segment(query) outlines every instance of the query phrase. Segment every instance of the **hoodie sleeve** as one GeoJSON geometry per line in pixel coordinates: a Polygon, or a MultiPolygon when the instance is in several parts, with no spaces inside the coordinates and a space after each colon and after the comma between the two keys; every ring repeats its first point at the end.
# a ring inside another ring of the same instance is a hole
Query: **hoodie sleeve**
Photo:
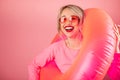
{"type": "Polygon", "coordinates": [[[29,78],[29,80],[40,80],[40,71],[41,67],[43,67],[46,63],[47,62],[53,59],[54,58],[53,55],[53,48],[54,47],[50,46],[47,48],[37,56],[33,59],[32,63],[28,66],[29,78]]]}
{"type": "Polygon", "coordinates": [[[111,80],[120,80],[120,53],[115,53],[113,61],[111,64],[110,69],[109,67],[108,73],[107,73],[111,80]]]}

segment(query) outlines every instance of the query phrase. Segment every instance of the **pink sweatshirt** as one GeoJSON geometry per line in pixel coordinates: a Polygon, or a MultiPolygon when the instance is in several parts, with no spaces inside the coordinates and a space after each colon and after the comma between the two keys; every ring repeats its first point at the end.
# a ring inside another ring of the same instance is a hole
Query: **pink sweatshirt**
{"type": "MultiPolygon", "coordinates": [[[[66,73],[64,72],[67,71],[72,64],[74,60],[77,55],[77,54],[79,51],[80,50],[76,50],[68,48],[65,44],[63,40],[60,41],[55,43],[54,43],[49,46],[47,47],[49,48],[47,48],[37,56],[35,57],[31,65],[29,65],[29,80],[40,80],[40,76],[39,75],[41,66],[42,67],[48,62],[54,59],[56,64],[62,73],[66,73]]],[[[113,73],[111,73],[111,71],[113,72],[114,67],[116,68],[114,65],[119,65],[119,66],[117,70],[119,70],[120,72],[120,65],[120,64],[117,64],[118,62],[118,60],[119,58],[119,63],[120,63],[120,55],[119,57],[117,60],[116,57],[112,64],[113,68],[111,67],[110,67],[108,76],[109,75],[111,76],[113,73]]],[[[111,80],[118,80],[114,78],[114,79],[111,80]]],[[[120,75],[120,74],[118,74],[119,77],[120,75]]],[[[114,71],[115,74],[115,72],[117,71],[114,71]]],[[[117,75],[117,73],[116,74],[117,75]]]]}

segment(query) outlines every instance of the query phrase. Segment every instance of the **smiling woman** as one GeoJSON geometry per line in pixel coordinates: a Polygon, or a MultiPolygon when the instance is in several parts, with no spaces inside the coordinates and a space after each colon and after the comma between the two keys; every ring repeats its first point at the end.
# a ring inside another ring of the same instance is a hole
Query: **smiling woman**
{"type": "Polygon", "coordinates": [[[47,77],[45,73],[45,75],[42,75],[43,69],[44,66],[51,61],[55,62],[56,65],[53,65],[59,69],[56,69],[51,65],[46,69],[51,72],[47,73],[47,74],[51,74],[55,72],[56,73],[52,75],[54,76],[48,76],[52,78],[44,79],[45,80],[102,80],[105,76],[109,68],[111,63],[112,63],[112,59],[114,55],[115,43],[115,37],[113,29],[114,24],[111,18],[107,13],[102,10],[94,8],[89,9],[85,10],[85,12],[78,6],[74,5],[66,5],[61,8],[58,17],[58,31],[59,31],[58,35],[63,36],[64,34],[65,38],[63,38],[59,41],[58,42],[52,41],[55,43],[53,43],[44,50],[43,51],[43,52],[36,57],[34,59],[32,63],[29,67],[29,73],[30,75],[29,80],[40,80],[40,77],[44,78],[47,77]],[[49,68],[55,69],[52,71],[50,71],[49,68]],[[97,27],[96,25],[97,23],[97,27]],[[96,30],[96,34],[95,32],[96,30]]]}
{"type": "MultiPolygon", "coordinates": [[[[73,46],[72,45],[75,44],[73,45],[80,44],[80,39],[82,38],[81,35],[82,37],[81,32],[82,24],[84,16],[84,12],[83,9],[78,6],[68,5],[70,6],[63,6],[60,10],[58,14],[58,30],[61,34],[66,36],[66,38],[67,38],[65,42],[67,43],[65,44],[69,45],[68,48],[69,46],[70,48],[70,44],[72,48],[73,46]],[[76,43],[73,43],[75,42],[71,40],[76,40],[76,43]]],[[[80,46],[77,47],[80,48],[80,46]]]]}

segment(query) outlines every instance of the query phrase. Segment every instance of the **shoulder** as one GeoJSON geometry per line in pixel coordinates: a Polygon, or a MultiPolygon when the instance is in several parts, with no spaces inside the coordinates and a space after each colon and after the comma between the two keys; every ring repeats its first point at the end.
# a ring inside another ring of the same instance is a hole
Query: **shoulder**
{"type": "Polygon", "coordinates": [[[63,40],[49,44],[45,49],[44,47],[43,51],[49,50],[52,51],[50,50],[55,50],[61,48],[63,48],[65,45],[64,40],[63,40]]]}
{"type": "Polygon", "coordinates": [[[55,48],[63,47],[65,45],[64,40],[60,40],[62,41],[55,42],[49,45],[48,47],[55,48]]]}

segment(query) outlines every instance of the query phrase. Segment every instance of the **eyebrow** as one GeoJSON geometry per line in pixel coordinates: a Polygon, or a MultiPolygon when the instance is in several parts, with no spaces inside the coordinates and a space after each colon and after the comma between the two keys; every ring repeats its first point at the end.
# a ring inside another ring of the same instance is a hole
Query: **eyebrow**
{"type": "Polygon", "coordinates": [[[60,17],[67,17],[64,15],[62,16],[60,17]]]}
{"type": "MultiPolygon", "coordinates": [[[[60,17],[67,17],[64,15],[62,16],[60,17]]],[[[73,16],[78,16],[76,15],[70,15],[73,16]]]]}

